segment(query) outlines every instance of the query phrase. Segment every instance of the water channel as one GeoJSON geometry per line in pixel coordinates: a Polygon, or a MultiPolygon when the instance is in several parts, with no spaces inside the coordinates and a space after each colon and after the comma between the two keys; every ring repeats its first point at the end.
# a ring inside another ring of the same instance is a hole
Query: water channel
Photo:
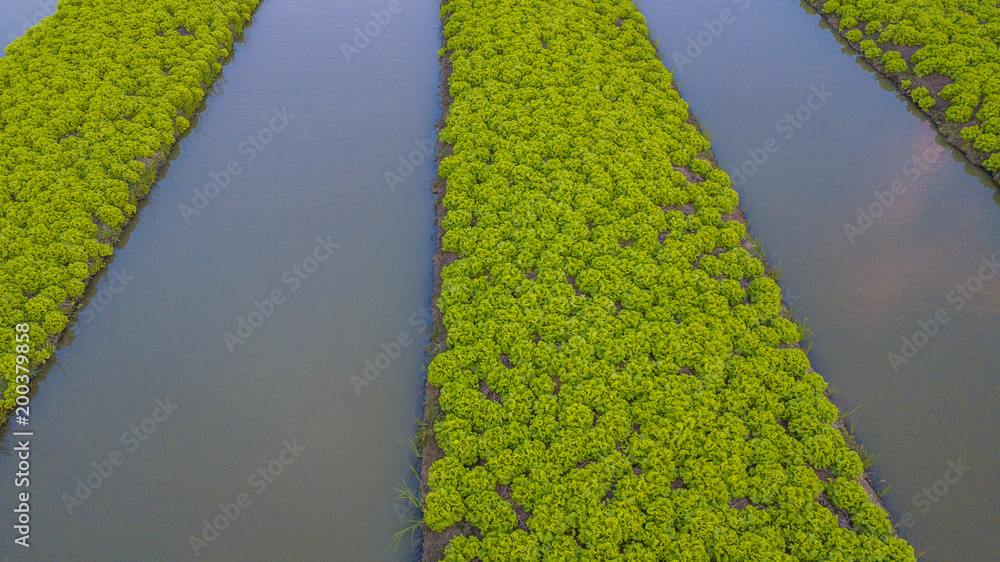
{"type": "MultiPolygon", "coordinates": [[[[186,560],[259,560],[410,560],[410,544],[390,547],[395,530],[406,526],[408,506],[396,498],[414,457],[407,442],[421,413],[426,341],[421,313],[431,301],[433,239],[432,179],[434,124],[438,118],[440,23],[436,3],[407,2],[385,23],[386,0],[265,0],[175,158],[99,280],[32,399],[32,538],[30,554],[2,547],[14,560],[186,560]],[[372,10],[381,15],[377,33],[346,56],[341,43],[355,44],[355,28],[374,29],[372,10]],[[194,191],[225,182],[229,184],[202,202],[194,191]],[[367,361],[376,366],[364,387],[352,383],[351,376],[364,377],[367,361]],[[118,451],[110,476],[90,478],[118,451]],[[251,502],[233,518],[241,493],[251,502]],[[403,179],[388,186],[386,171],[403,179]],[[209,545],[194,549],[192,535],[209,545]],[[205,520],[219,525],[206,532],[205,520]]],[[[12,546],[13,496],[3,498],[1,541],[12,546]]],[[[0,455],[0,474],[14,475],[15,458],[0,455]]]]}
{"type": "Polygon", "coordinates": [[[797,317],[812,328],[810,359],[833,389],[833,400],[848,417],[858,439],[877,459],[871,468],[886,504],[903,535],[927,561],[1000,560],[1000,539],[995,532],[995,506],[1000,493],[1000,418],[994,403],[1000,392],[1000,277],[983,264],[1000,254],[1000,199],[987,175],[942,141],[924,115],[837,37],[806,4],[794,1],[712,0],[697,2],[638,2],[684,97],[710,139],[722,167],[734,177],[742,207],[771,264],[781,268],[784,297],[797,317]],[[935,324],[939,310],[948,323],[935,324]],[[888,360],[890,352],[907,361],[888,360]]]}

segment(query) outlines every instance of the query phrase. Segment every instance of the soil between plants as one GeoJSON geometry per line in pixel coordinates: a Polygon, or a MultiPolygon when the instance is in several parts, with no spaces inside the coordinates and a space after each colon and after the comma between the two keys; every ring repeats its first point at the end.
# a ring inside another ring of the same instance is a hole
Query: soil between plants
{"type": "MultiPolygon", "coordinates": [[[[447,189],[447,181],[436,173],[431,190],[435,197],[436,252],[433,257],[434,269],[434,283],[431,307],[433,327],[430,342],[429,362],[437,354],[447,349],[447,332],[438,303],[443,283],[442,276],[443,268],[457,260],[458,254],[444,251],[442,244],[444,233],[442,224],[447,212],[443,202],[447,189]]],[[[428,480],[430,467],[445,456],[434,436],[434,425],[442,416],[439,404],[440,389],[425,379],[424,415],[418,438],[424,443],[420,453],[420,497],[424,499],[430,491],[428,480]]],[[[464,520],[439,532],[431,530],[426,523],[421,522],[421,540],[419,555],[420,562],[438,562],[443,559],[446,546],[456,536],[481,536],[479,529],[464,520]]],[[[453,51],[448,50],[440,58],[440,98],[441,116],[435,127],[438,135],[444,130],[453,100],[449,87],[452,68],[450,58],[453,51]]],[[[722,219],[737,221],[748,226],[747,237],[741,240],[741,246],[749,251],[764,264],[766,275],[778,282],[764,258],[756,249],[750,233],[749,225],[741,208],[739,205],[722,219]]],[[[872,476],[866,470],[857,481],[874,504],[885,513],[886,518],[891,521],[891,517],[874,488],[872,476]]],[[[845,421],[841,416],[833,426],[841,432],[848,446],[863,459],[868,455],[846,429],[845,421]]],[[[439,140],[436,162],[439,167],[442,160],[453,153],[453,146],[439,140]]],[[[696,156],[708,160],[716,169],[722,169],[710,148],[696,156]]],[[[690,109],[688,123],[705,136],[690,109]]],[[[685,167],[682,171],[690,181],[702,179],[685,167]]],[[[793,320],[782,297],[783,317],[793,320]]],[[[450,14],[442,20],[442,33],[450,18],[450,14]]],[[[805,351],[800,342],[790,346],[805,351]]],[[[671,87],[680,95],[676,83],[672,80],[671,87]]],[[[893,535],[899,537],[898,531],[893,526],[893,535]]],[[[442,0],[442,6],[446,6],[449,0],[442,0]]],[[[818,471],[817,475],[823,481],[823,475],[818,471]]],[[[831,505],[830,511],[839,517],[831,505]]],[[[655,49],[656,44],[647,36],[655,49]]]]}

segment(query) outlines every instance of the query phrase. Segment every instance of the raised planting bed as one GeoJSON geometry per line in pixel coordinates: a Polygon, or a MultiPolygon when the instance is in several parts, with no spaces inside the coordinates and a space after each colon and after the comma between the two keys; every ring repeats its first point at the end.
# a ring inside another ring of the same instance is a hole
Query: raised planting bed
{"type": "Polygon", "coordinates": [[[89,0],[60,0],[58,10],[11,44],[0,62],[0,364],[4,365],[0,379],[0,420],[27,388],[29,370],[49,358],[92,276],[102,268],[124,226],[135,216],[137,201],[147,195],[158,169],[199,108],[208,89],[260,0],[89,0]]]}
{"type": "Polygon", "coordinates": [[[433,359],[429,366],[423,443],[424,561],[652,560],[915,560],[912,548],[897,536],[866,481],[861,457],[845,443],[823,378],[812,370],[776,284],[754,253],[729,177],[713,163],[707,139],[698,131],[650,42],[643,17],[628,0],[451,0],[444,6],[443,91],[438,192],[439,240],[433,359]]]}

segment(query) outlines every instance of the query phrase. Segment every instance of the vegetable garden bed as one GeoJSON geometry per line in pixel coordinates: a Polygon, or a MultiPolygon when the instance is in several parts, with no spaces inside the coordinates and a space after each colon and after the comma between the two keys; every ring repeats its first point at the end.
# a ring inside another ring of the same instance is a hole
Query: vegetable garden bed
{"type": "Polygon", "coordinates": [[[191,119],[260,0],[124,0],[60,0],[58,10],[11,44],[0,62],[0,321],[0,361],[3,365],[1,415],[14,405],[16,385],[26,383],[27,377],[14,371],[15,357],[24,353],[33,366],[48,359],[92,276],[101,269],[124,225],[135,215],[137,202],[147,194],[159,168],[191,119]],[[29,325],[30,345],[15,343],[15,326],[29,325]]]}
{"type": "Polygon", "coordinates": [[[729,177],[714,165],[706,138],[698,131],[651,44],[643,17],[628,0],[451,0],[442,7],[444,26],[438,193],[439,240],[433,356],[429,369],[423,438],[424,561],[442,560],[914,560],[913,548],[893,534],[891,523],[864,482],[864,466],[835,425],[838,414],[798,342],[802,335],[785,311],[778,287],[754,255],[729,177]]]}
{"type": "Polygon", "coordinates": [[[984,167],[1000,184],[1000,18],[1000,4],[975,0],[952,1],[938,0],[807,0],[839,33],[880,72],[891,80],[931,117],[940,132],[973,163],[984,167]]]}

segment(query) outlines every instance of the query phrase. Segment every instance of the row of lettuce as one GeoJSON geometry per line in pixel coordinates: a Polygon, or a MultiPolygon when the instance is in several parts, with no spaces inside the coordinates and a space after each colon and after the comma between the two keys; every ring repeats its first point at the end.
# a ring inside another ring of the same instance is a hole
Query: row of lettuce
{"type": "Polygon", "coordinates": [[[810,0],[833,20],[840,32],[870,60],[895,79],[920,107],[931,114],[974,160],[1000,179],[1000,4],[991,1],[965,0],[810,0]]]}
{"type": "Polygon", "coordinates": [[[14,401],[15,325],[30,324],[31,364],[41,363],[52,354],[54,337],[64,329],[89,281],[112,252],[111,243],[136,211],[137,200],[147,194],[159,163],[180,134],[191,125],[188,120],[200,104],[208,87],[259,0],[60,0],[58,10],[9,46],[0,62],[0,348],[2,411],[10,408],[14,401]]]}
{"type": "Polygon", "coordinates": [[[644,18],[628,0],[452,0],[442,7],[446,45],[442,51],[451,100],[441,140],[454,150],[440,162],[439,173],[445,182],[442,250],[458,259],[443,268],[439,306],[447,336],[446,350],[435,356],[428,369],[429,382],[437,388],[440,413],[432,435],[442,454],[430,467],[424,513],[429,545],[454,535],[441,553],[425,552],[425,561],[594,560],[914,560],[913,548],[893,534],[890,520],[862,489],[863,463],[833,425],[839,413],[825,395],[826,385],[797,344],[802,334],[785,315],[778,286],[749,251],[745,225],[734,217],[738,200],[727,175],[705,159],[710,144],[690,122],[687,108],[650,43],[644,18]]]}

